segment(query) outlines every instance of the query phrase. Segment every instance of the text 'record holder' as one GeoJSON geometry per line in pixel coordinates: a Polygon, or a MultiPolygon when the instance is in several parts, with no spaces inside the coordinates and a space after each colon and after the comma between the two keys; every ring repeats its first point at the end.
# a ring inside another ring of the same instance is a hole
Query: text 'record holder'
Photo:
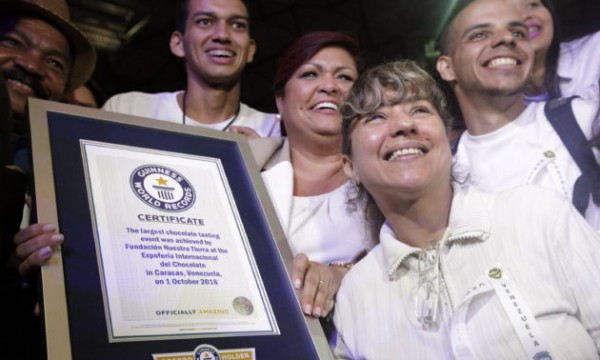
{"type": "Polygon", "coordinates": [[[290,281],[292,255],[246,139],[241,135],[113,113],[30,98],[29,110],[38,222],[57,224],[65,240],[60,250],[55,251],[49,265],[42,267],[43,313],[49,359],[152,359],[156,360],[209,358],[302,359],[331,359],[332,355],[319,322],[303,316],[290,281]]]}

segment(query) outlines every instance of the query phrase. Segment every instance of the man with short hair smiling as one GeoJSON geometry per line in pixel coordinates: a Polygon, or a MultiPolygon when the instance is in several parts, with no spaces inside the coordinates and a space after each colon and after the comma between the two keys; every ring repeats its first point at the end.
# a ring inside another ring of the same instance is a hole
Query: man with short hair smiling
{"type": "Polygon", "coordinates": [[[131,92],[114,96],[102,107],[105,110],[195,126],[200,126],[217,130],[238,132],[250,137],[280,136],[280,126],[276,115],[260,112],[240,102],[240,83],[242,71],[248,63],[252,62],[256,51],[255,41],[250,37],[250,21],[247,8],[242,0],[185,0],[178,12],[176,30],[171,34],[170,47],[172,53],[185,61],[187,87],[182,91],[151,94],[136,92],[131,92]]]}
{"type": "MultiPolygon", "coordinates": [[[[496,192],[525,184],[536,184],[556,191],[571,200],[594,228],[600,231],[600,179],[584,176],[574,157],[586,151],[592,162],[599,163],[600,155],[596,150],[578,148],[578,153],[572,154],[545,115],[545,102],[525,105],[522,91],[532,67],[533,52],[528,39],[528,29],[520,15],[510,4],[502,0],[476,0],[463,3],[452,18],[441,36],[442,55],[437,60],[437,69],[443,79],[448,83],[457,99],[467,130],[459,139],[455,156],[454,176],[460,182],[473,185],[486,191],[496,192]]],[[[580,127],[585,142],[593,137],[593,125],[598,123],[598,102],[574,99],[570,105],[575,117],[570,133],[580,127]]]]}

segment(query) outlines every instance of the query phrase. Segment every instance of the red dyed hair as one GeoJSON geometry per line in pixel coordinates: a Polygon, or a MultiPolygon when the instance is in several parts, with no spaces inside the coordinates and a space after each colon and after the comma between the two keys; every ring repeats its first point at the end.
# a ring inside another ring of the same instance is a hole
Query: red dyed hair
{"type": "Polygon", "coordinates": [[[299,67],[304,64],[324,48],[331,47],[338,47],[347,51],[353,59],[358,69],[361,67],[361,51],[357,40],[352,36],[346,33],[337,31],[316,31],[304,35],[291,44],[280,56],[277,63],[273,88],[275,95],[279,96],[283,95],[285,85],[299,67]]]}

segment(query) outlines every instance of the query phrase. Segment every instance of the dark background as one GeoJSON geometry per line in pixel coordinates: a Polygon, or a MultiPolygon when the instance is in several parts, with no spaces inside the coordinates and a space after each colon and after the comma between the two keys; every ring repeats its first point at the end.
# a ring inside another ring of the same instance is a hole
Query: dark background
{"type": "MultiPolygon", "coordinates": [[[[254,62],[246,68],[242,82],[242,101],[258,109],[271,112],[275,111],[271,85],[276,59],[279,53],[296,38],[307,32],[315,30],[340,30],[349,32],[357,36],[365,50],[366,65],[408,56],[425,62],[427,57],[425,45],[435,37],[449,5],[456,0],[247,0],[252,21],[251,32],[258,45],[258,51],[254,62]]],[[[169,39],[174,26],[174,16],[177,0],[67,0],[70,5],[72,19],[93,41],[99,52],[98,62],[93,81],[99,85],[106,97],[117,93],[135,90],[147,92],[173,91],[184,88],[185,82],[185,71],[180,61],[169,52],[169,39]]],[[[600,0],[554,0],[560,16],[563,38],[567,39],[600,30],[600,0]]]]}

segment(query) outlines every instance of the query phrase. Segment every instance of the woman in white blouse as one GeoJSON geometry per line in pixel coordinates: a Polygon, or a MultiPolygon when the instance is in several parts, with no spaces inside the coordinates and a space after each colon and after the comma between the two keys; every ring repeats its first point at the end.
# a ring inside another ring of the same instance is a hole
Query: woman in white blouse
{"type": "Polygon", "coordinates": [[[343,171],[341,148],[341,118],[339,107],[358,75],[360,49],[354,38],[341,32],[320,31],[307,34],[300,38],[281,54],[275,74],[274,90],[286,137],[281,148],[267,165],[263,176],[295,258],[292,277],[296,288],[301,289],[300,302],[304,312],[308,315],[323,317],[329,313],[341,279],[353,262],[374,245],[371,237],[366,231],[366,226],[360,209],[349,209],[345,195],[354,189],[343,171]]]}
{"type": "Polygon", "coordinates": [[[596,300],[600,291],[600,239],[569,202],[541,188],[523,187],[496,194],[487,194],[468,187],[453,186],[451,180],[451,155],[447,137],[449,121],[445,100],[433,79],[412,61],[401,61],[381,65],[367,71],[358,78],[343,107],[344,163],[347,174],[366,193],[364,198],[375,203],[386,220],[380,230],[380,243],[347,273],[337,295],[334,320],[338,333],[334,351],[339,359],[598,359],[600,346],[600,303],[596,300]]]}

